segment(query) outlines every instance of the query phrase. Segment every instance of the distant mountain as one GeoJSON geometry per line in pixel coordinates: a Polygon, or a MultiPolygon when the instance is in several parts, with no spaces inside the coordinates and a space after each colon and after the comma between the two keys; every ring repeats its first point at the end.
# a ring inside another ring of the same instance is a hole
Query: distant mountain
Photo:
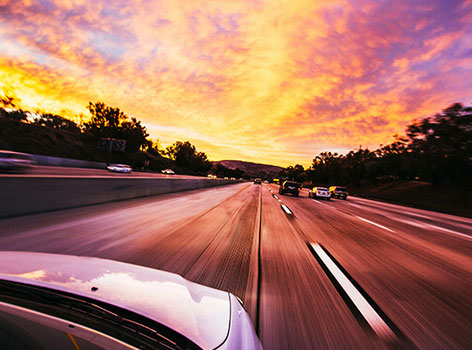
{"type": "Polygon", "coordinates": [[[283,168],[278,166],[256,163],[243,161],[233,160],[223,160],[221,161],[217,161],[213,162],[213,163],[222,165],[230,169],[234,169],[238,168],[240,169],[250,176],[255,177],[262,177],[266,178],[273,177],[277,177],[279,173],[283,168]]]}

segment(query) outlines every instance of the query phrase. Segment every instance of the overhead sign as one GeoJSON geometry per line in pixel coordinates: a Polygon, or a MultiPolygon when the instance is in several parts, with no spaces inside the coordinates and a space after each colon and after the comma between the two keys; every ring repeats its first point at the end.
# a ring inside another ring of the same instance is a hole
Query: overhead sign
{"type": "Polygon", "coordinates": [[[106,139],[102,138],[99,142],[98,148],[111,151],[124,152],[125,152],[126,146],[126,140],[113,139],[109,138],[106,139]]]}

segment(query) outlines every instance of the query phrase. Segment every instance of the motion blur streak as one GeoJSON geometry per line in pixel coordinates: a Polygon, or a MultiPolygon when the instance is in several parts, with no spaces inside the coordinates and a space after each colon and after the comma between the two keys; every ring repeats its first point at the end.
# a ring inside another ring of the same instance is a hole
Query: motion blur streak
{"type": "Polygon", "coordinates": [[[93,256],[129,262],[179,273],[190,280],[232,292],[242,298],[253,320],[259,320],[259,334],[265,349],[383,349],[387,344],[360,324],[334,285],[307,247],[306,242],[319,242],[386,314],[411,343],[411,348],[428,349],[472,349],[472,241],[429,227],[431,225],[472,236],[472,220],[351,197],[346,201],[334,199],[317,203],[303,191],[301,197],[281,196],[282,201],[296,215],[286,215],[268,189],[278,190],[276,185],[241,183],[229,186],[171,194],[1,220],[0,247],[4,250],[23,250],[93,256]],[[392,229],[394,232],[360,221],[358,216],[392,229]],[[259,295],[258,308],[254,304],[249,295],[259,295]],[[424,226],[411,226],[407,220],[414,220],[424,226]],[[260,250],[257,246],[260,222],[260,250]]]}

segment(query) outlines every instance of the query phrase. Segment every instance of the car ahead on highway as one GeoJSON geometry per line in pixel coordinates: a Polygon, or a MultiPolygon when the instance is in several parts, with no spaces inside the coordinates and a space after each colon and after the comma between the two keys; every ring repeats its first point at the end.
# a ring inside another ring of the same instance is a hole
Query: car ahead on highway
{"type": "Polygon", "coordinates": [[[279,194],[283,194],[290,193],[295,196],[299,196],[299,193],[301,186],[299,183],[292,181],[285,181],[279,187],[279,194]]]}
{"type": "Polygon", "coordinates": [[[320,198],[323,199],[330,200],[331,196],[329,189],[325,187],[314,187],[309,191],[308,196],[314,199],[320,198]]]}
{"type": "Polygon", "coordinates": [[[176,274],[120,262],[89,257],[25,252],[0,252],[0,349],[212,349],[263,349],[249,317],[236,297],[230,293],[210,288],[188,281],[176,274]]]}
{"type": "Polygon", "coordinates": [[[163,174],[172,175],[176,174],[175,173],[173,170],[169,169],[165,169],[161,171],[163,174]]]}
{"type": "Polygon", "coordinates": [[[254,184],[262,184],[262,180],[260,178],[256,178],[254,181],[254,184]]]}
{"type": "Polygon", "coordinates": [[[331,197],[336,198],[347,199],[348,193],[345,187],[339,186],[332,186],[328,188],[331,195],[331,197]]]}
{"type": "Polygon", "coordinates": [[[132,171],[132,170],[131,166],[124,164],[111,164],[107,166],[107,169],[112,172],[125,173],[131,173],[132,171]]]}
{"type": "Polygon", "coordinates": [[[4,171],[9,172],[26,172],[34,165],[34,161],[31,155],[23,153],[3,150],[0,150],[0,172],[4,171]]]}

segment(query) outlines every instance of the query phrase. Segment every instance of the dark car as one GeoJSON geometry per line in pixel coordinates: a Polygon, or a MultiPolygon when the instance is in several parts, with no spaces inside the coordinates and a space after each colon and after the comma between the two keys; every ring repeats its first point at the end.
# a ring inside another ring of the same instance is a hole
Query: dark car
{"type": "Polygon", "coordinates": [[[259,178],[257,178],[254,180],[254,184],[261,184],[262,182],[263,181],[259,178]]]}
{"type": "Polygon", "coordinates": [[[347,199],[348,193],[345,187],[339,186],[331,186],[329,189],[329,191],[331,195],[332,198],[336,198],[347,199]]]}
{"type": "Polygon", "coordinates": [[[290,193],[295,196],[299,196],[299,193],[301,185],[299,183],[292,181],[285,181],[279,188],[279,194],[283,194],[290,193]]]}

